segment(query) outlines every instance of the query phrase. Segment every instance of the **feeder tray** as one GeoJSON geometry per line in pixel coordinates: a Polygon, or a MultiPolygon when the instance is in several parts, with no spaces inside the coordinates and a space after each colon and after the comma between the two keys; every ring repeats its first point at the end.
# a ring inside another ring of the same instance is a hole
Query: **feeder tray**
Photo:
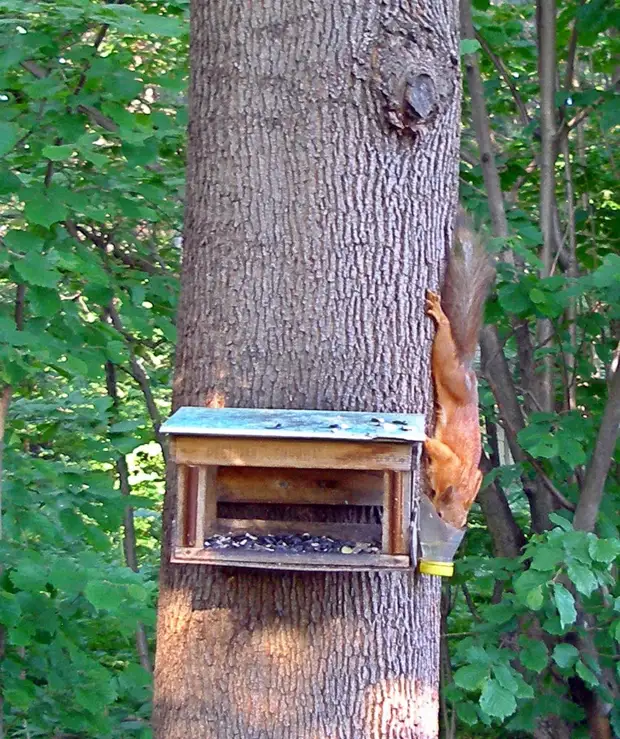
{"type": "Polygon", "coordinates": [[[294,570],[365,570],[410,567],[411,472],[418,455],[416,446],[425,439],[422,415],[258,409],[214,409],[187,407],[179,409],[160,429],[172,437],[172,455],[178,469],[178,489],[172,562],[294,570]],[[382,511],[376,523],[350,523],[350,506],[362,506],[382,511]],[[232,517],[227,509],[254,511],[257,505],[264,518],[232,517]],[[308,510],[324,511],[329,510],[328,520],[308,520],[308,510]]]}

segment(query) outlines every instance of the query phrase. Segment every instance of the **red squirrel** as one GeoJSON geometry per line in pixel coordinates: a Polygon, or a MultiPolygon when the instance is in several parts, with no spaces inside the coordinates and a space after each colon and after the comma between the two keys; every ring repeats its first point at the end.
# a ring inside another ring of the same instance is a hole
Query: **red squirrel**
{"type": "Polygon", "coordinates": [[[441,296],[429,290],[426,294],[426,313],[436,322],[437,330],[433,344],[431,361],[436,403],[436,425],[433,437],[426,439],[424,444],[427,458],[427,473],[432,492],[431,498],[437,512],[445,522],[459,529],[465,525],[469,510],[479,490],[483,476],[479,468],[481,453],[481,437],[479,421],[477,379],[472,366],[482,322],[482,313],[487,292],[494,275],[494,271],[480,242],[475,238],[464,214],[460,212],[457,222],[455,245],[450,253],[441,296]]]}

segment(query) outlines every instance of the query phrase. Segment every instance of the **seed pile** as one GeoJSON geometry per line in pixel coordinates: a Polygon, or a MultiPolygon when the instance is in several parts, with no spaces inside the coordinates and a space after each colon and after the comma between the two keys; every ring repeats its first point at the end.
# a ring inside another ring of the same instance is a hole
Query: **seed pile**
{"type": "Polygon", "coordinates": [[[257,535],[247,533],[214,534],[206,538],[204,544],[205,549],[217,550],[240,549],[246,551],[253,551],[283,553],[339,553],[344,554],[377,553],[381,551],[380,541],[365,542],[341,541],[325,535],[314,536],[308,533],[295,534],[291,533],[279,534],[257,535]]]}

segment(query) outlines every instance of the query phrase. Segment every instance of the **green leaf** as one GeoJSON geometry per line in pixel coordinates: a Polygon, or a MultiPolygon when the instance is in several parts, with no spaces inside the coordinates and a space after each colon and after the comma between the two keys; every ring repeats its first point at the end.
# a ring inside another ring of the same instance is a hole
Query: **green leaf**
{"type": "Polygon", "coordinates": [[[552,654],[552,658],[560,668],[565,669],[570,668],[575,663],[579,656],[579,651],[575,646],[565,643],[560,643],[555,646],[552,654]]]}
{"type": "Polygon", "coordinates": [[[460,667],[454,674],[454,681],[457,686],[468,691],[475,691],[479,689],[489,677],[489,666],[482,664],[476,663],[460,667]]]}
{"type": "Polygon", "coordinates": [[[552,459],[558,455],[559,449],[558,439],[555,435],[549,434],[541,434],[537,440],[534,443],[530,444],[527,450],[532,456],[540,458],[552,459]]]}
{"type": "Polygon", "coordinates": [[[94,690],[90,685],[84,688],[76,688],[75,693],[75,700],[78,705],[93,714],[97,713],[105,703],[102,699],[102,696],[99,691],[94,690]]]}
{"type": "Polygon", "coordinates": [[[518,654],[519,660],[523,666],[532,671],[537,673],[541,672],[547,667],[549,659],[548,650],[544,642],[524,637],[520,637],[519,641],[521,648],[518,654]]]}
{"type": "Polygon", "coordinates": [[[29,284],[47,288],[52,288],[56,286],[60,279],[61,275],[49,262],[45,255],[34,252],[29,252],[26,256],[14,263],[15,270],[23,281],[29,284]]]}
{"type": "Polygon", "coordinates": [[[501,603],[490,605],[484,611],[485,622],[501,625],[508,622],[517,615],[518,611],[512,603],[502,601],[501,603]]]}
{"type": "Polygon", "coordinates": [[[559,451],[559,442],[556,434],[549,431],[549,424],[545,420],[538,423],[532,422],[518,433],[518,440],[521,446],[534,457],[539,457],[549,459],[556,457],[559,451]]]}
{"type": "Polygon", "coordinates": [[[620,554],[620,541],[617,539],[603,539],[597,538],[591,540],[589,546],[589,553],[593,560],[608,564],[614,561],[620,554]]]}
{"type": "Polygon", "coordinates": [[[600,106],[599,113],[601,120],[601,125],[604,130],[610,130],[620,124],[620,104],[616,97],[612,97],[600,106]]]}
{"type": "Polygon", "coordinates": [[[99,610],[104,609],[114,611],[119,609],[123,602],[124,596],[124,589],[116,584],[103,580],[90,580],[85,589],[85,594],[90,603],[99,610]]]}
{"type": "Polygon", "coordinates": [[[114,449],[118,451],[119,453],[124,455],[129,454],[135,450],[135,449],[143,444],[143,439],[132,436],[114,435],[110,440],[114,449]]]}
{"type": "Polygon", "coordinates": [[[529,312],[531,308],[531,303],[527,291],[520,283],[515,284],[509,284],[501,286],[498,290],[499,301],[502,308],[508,313],[513,313],[519,315],[523,315],[529,312]]]}
{"type": "Polygon", "coordinates": [[[62,303],[56,290],[35,286],[31,285],[28,293],[29,305],[31,313],[35,316],[46,317],[51,317],[55,314],[60,312],[62,308],[62,303]]]}
{"type": "Polygon", "coordinates": [[[568,531],[562,537],[562,543],[567,555],[567,561],[577,561],[590,567],[592,566],[592,562],[589,551],[590,535],[580,531],[568,531]]]}
{"type": "Polygon", "coordinates": [[[561,436],[559,450],[559,456],[574,469],[576,466],[584,464],[586,460],[586,455],[582,445],[576,440],[565,435],[561,436]]]}
{"type": "Polygon", "coordinates": [[[144,32],[162,37],[179,38],[186,30],[185,25],[181,24],[178,19],[172,17],[152,14],[142,14],[140,17],[140,24],[144,32]]]}
{"type": "Polygon", "coordinates": [[[12,194],[20,188],[21,184],[21,180],[5,166],[0,166],[0,195],[12,194]]]}
{"type": "Polygon", "coordinates": [[[537,611],[541,609],[543,605],[544,601],[543,586],[539,585],[528,592],[525,598],[525,604],[532,610],[537,611]]]}
{"type": "Polygon", "coordinates": [[[128,664],[126,668],[123,670],[122,677],[128,684],[140,687],[147,687],[151,685],[152,681],[152,675],[142,667],[136,664],[128,664]]]}
{"type": "Polygon", "coordinates": [[[458,717],[465,723],[472,726],[478,723],[479,719],[478,713],[474,704],[469,701],[459,700],[456,704],[456,712],[458,717]]]}
{"type": "Polygon", "coordinates": [[[480,705],[483,711],[489,716],[503,720],[514,713],[517,707],[516,700],[510,691],[501,686],[499,682],[493,679],[489,679],[484,686],[480,699],[480,705]]]}
{"type": "Polygon", "coordinates": [[[561,515],[556,513],[551,513],[549,516],[550,521],[565,531],[573,531],[572,523],[568,519],[561,515]]]}
{"type": "Polygon", "coordinates": [[[96,167],[100,169],[104,167],[109,162],[109,158],[105,155],[94,151],[91,149],[85,149],[80,151],[85,159],[90,162],[96,167]]]}
{"type": "Polygon", "coordinates": [[[517,231],[524,241],[534,246],[542,245],[543,241],[542,233],[538,227],[528,222],[519,222],[516,226],[517,231]]]}
{"type": "Polygon", "coordinates": [[[599,680],[595,674],[579,659],[576,664],[575,670],[578,676],[582,678],[582,680],[591,687],[597,687],[599,684],[599,680]]]}
{"type": "Polygon", "coordinates": [[[86,586],[86,577],[83,571],[73,562],[69,560],[57,560],[51,567],[49,578],[49,582],[56,588],[63,591],[68,594],[74,596],[78,595],[86,586]]]}
{"type": "Polygon", "coordinates": [[[481,45],[477,40],[473,39],[461,39],[460,44],[460,55],[462,56],[475,53],[481,49],[481,45]]]}
{"type": "Polygon", "coordinates": [[[492,661],[486,649],[479,645],[474,644],[468,647],[465,654],[467,660],[471,663],[478,663],[489,667],[492,661]]]}
{"type": "Polygon", "coordinates": [[[558,611],[562,628],[565,628],[569,625],[575,623],[577,616],[574,599],[573,595],[560,583],[553,583],[554,600],[558,611]]]}
{"type": "Polygon", "coordinates": [[[6,627],[12,627],[19,623],[21,614],[21,607],[15,595],[4,591],[0,590],[0,623],[6,627]]]}
{"type": "Polygon", "coordinates": [[[121,421],[110,426],[109,431],[111,433],[121,433],[134,430],[142,426],[144,424],[140,419],[139,421],[133,420],[124,420],[126,421],[121,421]]]}
{"type": "Polygon", "coordinates": [[[19,562],[14,570],[10,572],[10,579],[16,587],[22,590],[37,592],[44,589],[47,582],[47,574],[41,557],[30,557],[19,562]]]}
{"type": "Polygon", "coordinates": [[[538,610],[542,605],[543,593],[543,587],[547,584],[548,576],[546,573],[530,569],[518,576],[514,583],[515,593],[519,602],[534,610],[538,610]]]}
{"type": "Polygon", "coordinates": [[[42,252],[44,247],[44,240],[40,237],[28,231],[22,230],[9,230],[3,238],[6,245],[12,250],[19,253],[26,253],[30,251],[38,252],[42,252]]]}
{"type": "Polygon", "coordinates": [[[31,706],[36,697],[36,690],[33,683],[22,678],[4,689],[4,700],[8,706],[21,711],[27,711],[31,706]]]}
{"type": "Polygon", "coordinates": [[[564,560],[564,551],[558,547],[552,546],[541,542],[536,548],[531,564],[532,569],[548,572],[555,571],[560,563],[564,560]]]}
{"type": "Polygon", "coordinates": [[[567,569],[567,575],[574,584],[578,591],[586,596],[590,596],[598,587],[598,580],[592,571],[588,566],[575,562],[569,562],[567,569]]]}
{"type": "Polygon", "coordinates": [[[615,254],[605,256],[602,264],[597,270],[592,273],[591,277],[594,284],[597,288],[605,289],[616,286],[620,283],[620,256],[615,254]]]}
{"type": "Polygon", "coordinates": [[[512,668],[505,664],[498,664],[493,666],[493,673],[499,684],[511,693],[515,693],[519,687],[515,676],[516,674],[512,668]]]}
{"type": "Polygon", "coordinates": [[[0,157],[6,155],[15,145],[19,138],[19,128],[16,124],[4,121],[0,121],[0,157]]]}
{"type": "Polygon", "coordinates": [[[68,144],[66,145],[62,145],[54,146],[50,145],[43,148],[42,153],[43,156],[53,161],[60,161],[70,159],[76,148],[72,145],[68,144]]]}
{"type": "Polygon", "coordinates": [[[33,623],[27,623],[23,621],[18,624],[10,628],[8,632],[8,639],[11,644],[16,647],[25,647],[31,645],[33,642],[33,638],[35,629],[33,623]]]}
{"type": "Polygon", "coordinates": [[[148,592],[144,586],[140,583],[132,583],[127,586],[127,591],[128,595],[138,603],[143,603],[147,602],[148,596],[148,592]]]}
{"type": "MultiPolygon", "coordinates": [[[[523,731],[526,736],[535,735],[536,727],[539,721],[539,717],[536,710],[537,706],[535,701],[528,701],[519,705],[519,710],[507,724],[505,725],[507,732],[519,732],[519,737],[523,731]]],[[[507,734],[509,737],[511,734],[507,734]]]]}
{"type": "Polygon", "coordinates": [[[27,202],[24,209],[24,213],[29,222],[49,228],[53,224],[64,220],[68,214],[66,207],[56,200],[52,200],[42,194],[40,196],[32,199],[27,202]]]}
{"type": "Polygon", "coordinates": [[[518,673],[515,674],[516,688],[514,694],[516,698],[531,700],[535,697],[534,690],[530,684],[526,682],[522,676],[518,673]]]}

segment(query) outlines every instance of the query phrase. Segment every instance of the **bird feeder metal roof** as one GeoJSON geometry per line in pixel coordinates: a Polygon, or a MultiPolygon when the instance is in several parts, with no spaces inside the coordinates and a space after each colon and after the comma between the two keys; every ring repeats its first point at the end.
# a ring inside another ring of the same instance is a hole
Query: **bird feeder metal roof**
{"type": "Polygon", "coordinates": [[[419,442],[425,440],[424,416],[420,414],[407,414],[297,410],[228,408],[181,407],[159,428],[162,433],[173,435],[192,436],[220,436],[258,438],[304,439],[352,441],[366,441],[419,442]]]}

